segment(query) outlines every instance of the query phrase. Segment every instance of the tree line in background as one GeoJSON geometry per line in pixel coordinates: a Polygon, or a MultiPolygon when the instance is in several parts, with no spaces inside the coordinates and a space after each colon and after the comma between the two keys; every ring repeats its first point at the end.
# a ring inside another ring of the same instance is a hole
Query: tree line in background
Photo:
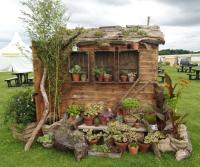
{"type": "Polygon", "coordinates": [[[183,54],[191,54],[200,53],[200,51],[195,52],[193,51],[186,50],[180,49],[163,49],[165,50],[160,50],[159,53],[159,55],[168,55],[183,54]]]}

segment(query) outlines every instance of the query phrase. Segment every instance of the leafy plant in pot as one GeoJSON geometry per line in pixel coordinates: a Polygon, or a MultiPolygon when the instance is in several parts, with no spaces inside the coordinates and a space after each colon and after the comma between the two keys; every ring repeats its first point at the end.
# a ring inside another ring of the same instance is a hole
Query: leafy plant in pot
{"type": "Polygon", "coordinates": [[[69,72],[72,74],[72,80],[78,82],[76,81],[80,81],[80,77],[82,72],[81,67],[78,65],[74,65],[70,70],[69,72]]]}
{"type": "Polygon", "coordinates": [[[107,73],[104,73],[104,81],[107,82],[111,82],[112,80],[112,75],[107,73]]]}
{"type": "Polygon", "coordinates": [[[104,78],[104,76],[105,70],[102,68],[95,67],[93,70],[93,74],[94,73],[96,78],[99,82],[103,82],[104,78]]]}
{"type": "Polygon", "coordinates": [[[126,75],[128,75],[128,78],[129,82],[134,82],[136,79],[137,73],[136,72],[132,73],[134,72],[130,72],[126,75]]]}
{"type": "Polygon", "coordinates": [[[129,129],[128,133],[129,132],[128,136],[129,140],[129,146],[128,144],[129,153],[132,155],[136,155],[138,152],[139,147],[137,143],[139,135],[138,137],[138,134],[130,129],[129,129]]]}
{"type": "Polygon", "coordinates": [[[104,130],[105,134],[104,132],[104,140],[107,140],[114,139],[115,143],[119,148],[121,151],[122,152],[126,151],[127,145],[128,147],[129,131],[130,127],[127,125],[116,121],[114,122],[109,122],[108,125],[107,129],[104,130]]]}
{"type": "Polygon", "coordinates": [[[146,135],[148,136],[145,136],[144,141],[144,143],[139,143],[139,150],[144,153],[148,151],[152,143],[158,143],[160,139],[164,139],[165,137],[160,131],[156,131],[154,132],[150,132],[146,135]]]}
{"type": "Polygon", "coordinates": [[[125,70],[121,70],[120,74],[120,78],[121,82],[127,82],[128,76],[128,72],[125,70]]]}
{"type": "Polygon", "coordinates": [[[92,132],[94,131],[91,129],[87,129],[83,131],[86,132],[85,137],[89,144],[92,145],[96,144],[102,135],[102,133],[101,132],[96,134],[92,132]]]}
{"type": "Polygon", "coordinates": [[[124,110],[123,111],[123,115],[127,115],[130,114],[130,111],[133,111],[139,108],[140,104],[138,100],[133,98],[125,98],[122,102],[121,104],[124,110]]]}
{"type": "Polygon", "coordinates": [[[111,109],[109,107],[109,109],[102,112],[101,111],[99,115],[101,122],[102,125],[107,125],[107,124],[113,116],[113,113],[111,109]]]}
{"type": "Polygon", "coordinates": [[[66,111],[69,115],[70,116],[68,120],[70,123],[76,122],[75,121],[77,116],[78,118],[79,115],[82,110],[80,106],[76,105],[69,105],[67,109],[66,110],[66,111]]]}
{"type": "Polygon", "coordinates": [[[93,125],[94,117],[98,115],[99,113],[103,111],[105,107],[103,102],[98,102],[100,103],[95,103],[89,104],[87,105],[84,113],[84,123],[89,126],[93,125]]]}

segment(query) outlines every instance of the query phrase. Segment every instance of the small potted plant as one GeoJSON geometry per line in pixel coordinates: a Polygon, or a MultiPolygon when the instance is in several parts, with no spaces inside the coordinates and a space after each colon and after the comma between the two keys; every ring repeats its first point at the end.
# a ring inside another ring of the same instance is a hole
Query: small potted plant
{"type": "Polygon", "coordinates": [[[96,116],[101,112],[102,112],[104,108],[104,104],[103,102],[99,102],[99,103],[88,104],[86,107],[86,109],[84,113],[84,123],[89,126],[93,125],[93,123],[95,116],[96,116]]]}
{"type": "Polygon", "coordinates": [[[109,122],[108,125],[107,129],[104,130],[105,134],[104,132],[104,139],[107,141],[113,139],[114,139],[115,144],[118,146],[122,153],[123,152],[126,150],[126,149],[128,145],[129,133],[130,127],[127,125],[123,123],[121,123],[117,121],[113,122],[109,122]]]}
{"type": "Polygon", "coordinates": [[[94,73],[97,80],[97,81],[102,82],[103,82],[104,78],[104,76],[105,70],[103,68],[99,68],[95,67],[93,70],[93,74],[94,73]]]}
{"type": "Polygon", "coordinates": [[[133,42],[132,45],[133,49],[135,50],[139,50],[139,43],[137,42],[133,42]]]}
{"type": "Polygon", "coordinates": [[[133,131],[130,129],[129,132],[129,136],[128,134],[129,140],[129,146],[128,144],[129,153],[132,155],[136,155],[138,152],[139,147],[137,143],[138,139],[138,137],[137,133],[133,131]]]}
{"type": "Polygon", "coordinates": [[[112,75],[107,73],[104,73],[104,81],[107,82],[111,82],[112,80],[112,75]]]}
{"type": "Polygon", "coordinates": [[[71,123],[75,122],[76,117],[79,116],[79,115],[81,111],[81,107],[77,105],[69,105],[67,109],[66,108],[66,112],[69,114],[69,118],[68,121],[71,123]]]}
{"type": "Polygon", "coordinates": [[[150,132],[146,135],[148,136],[145,136],[144,141],[144,143],[139,143],[139,150],[144,153],[148,151],[152,143],[158,143],[160,139],[164,139],[165,137],[160,131],[156,131],[154,132],[150,132]]]}
{"type": "Polygon", "coordinates": [[[81,76],[81,81],[83,82],[87,81],[87,74],[86,73],[82,73],[81,76]]]}
{"type": "Polygon", "coordinates": [[[127,82],[128,76],[128,72],[125,70],[121,70],[120,74],[120,78],[121,82],[127,82]]]}
{"type": "Polygon", "coordinates": [[[132,73],[134,72],[130,72],[126,75],[128,75],[128,78],[129,82],[134,82],[136,78],[137,74],[136,72],[132,73]]]}
{"type": "Polygon", "coordinates": [[[43,136],[38,137],[37,142],[41,143],[43,146],[43,147],[47,148],[51,148],[53,146],[54,142],[54,138],[53,133],[50,133],[46,134],[43,136]]]}
{"type": "Polygon", "coordinates": [[[102,125],[107,125],[107,124],[112,117],[113,117],[113,113],[110,107],[109,109],[104,111],[99,114],[99,115],[101,122],[102,125]]]}
{"type": "Polygon", "coordinates": [[[102,135],[102,133],[101,132],[97,134],[94,134],[92,129],[88,129],[83,131],[86,132],[85,137],[89,144],[92,145],[96,144],[102,135]]]}
{"type": "Polygon", "coordinates": [[[140,104],[138,100],[133,98],[125,98],[122,102],[122,106],[124,110],[123,111],[123,115],[127,115],[130,114],[130,111],[134,111],[134,110],[138,109],[140,104]]]}
{"type": "Polygon", "coordinates": [[[69,72],[72,74],[72,80],[77,82],[80,81],[80,77],[82,72],[81,67],[78,65],[74,65],[70,70],[69,72]]]}

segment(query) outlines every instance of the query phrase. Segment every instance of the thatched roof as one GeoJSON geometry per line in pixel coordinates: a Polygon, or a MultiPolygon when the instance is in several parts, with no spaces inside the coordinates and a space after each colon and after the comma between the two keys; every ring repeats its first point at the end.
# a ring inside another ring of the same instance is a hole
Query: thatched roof
{"type": "Polygon", "coordinates": [[[85,29],[84,33],[81,34],[78,40],[77,46],[78,45],[86,45],[93,44],[96,42],[100,41],[112,44],[118,44],[130,42],[142,42],[156,44],[163,44],[165,43],[163,34],[160,30],[159,26],[139,26],[127,25],[126,27],[116,26],[101,27],[97,28],[93,28],[85,29]]]}

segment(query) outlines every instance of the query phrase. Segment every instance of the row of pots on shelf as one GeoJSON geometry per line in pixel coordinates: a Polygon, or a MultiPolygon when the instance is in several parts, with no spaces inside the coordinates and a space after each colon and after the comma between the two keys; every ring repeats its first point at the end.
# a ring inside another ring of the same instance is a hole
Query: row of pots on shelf
{"type": "MultiPolygon", "coordinates": [[[[97,68],[97,67],[93,69],[93,73],[95,74],[96,81],[103,82],[109,82],[113,81],[113,76],[105,71],[103,68],[97,68]]],[[[73,65],[75,66],[71,68],[69,72],[72,74],[72,80],[77,82],[80,81],[87,81],[87,74],[82,72],[82,70],[80,66],[78,65],[73,65]]],[[[129,72],[126,70],[122,70],[120,73],[120,78],[119,78],[121,82],[134,82],[136,78],[137,74],[136,72],[132,73],[134,72],[129,72]]]]}

